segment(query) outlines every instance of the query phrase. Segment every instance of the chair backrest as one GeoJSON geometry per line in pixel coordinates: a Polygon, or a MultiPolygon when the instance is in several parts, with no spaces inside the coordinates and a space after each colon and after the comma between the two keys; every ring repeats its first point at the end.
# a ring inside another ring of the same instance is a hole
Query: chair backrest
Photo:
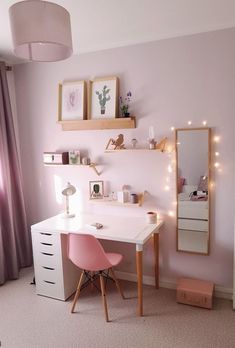
{"type": "Polygon", "coordinates": [[[97,271],[107,269],[112,266],[108,259],[104,250],[99,241],[92,235],[87,234],[83,234],[69,233],[68,236],[68,258],[77,266],[82,269],[90,271],[97,271]]]}

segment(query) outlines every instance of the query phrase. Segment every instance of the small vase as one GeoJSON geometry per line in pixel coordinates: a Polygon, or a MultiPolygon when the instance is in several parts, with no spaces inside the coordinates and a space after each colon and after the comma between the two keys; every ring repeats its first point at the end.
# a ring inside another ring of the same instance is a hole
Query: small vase
{"type": "Polygon", "coordinates": [[[128,113],[127,111],[125,114],[124,112],[124,117],[129,117],[130,115],[129,111],[128,113]]]}

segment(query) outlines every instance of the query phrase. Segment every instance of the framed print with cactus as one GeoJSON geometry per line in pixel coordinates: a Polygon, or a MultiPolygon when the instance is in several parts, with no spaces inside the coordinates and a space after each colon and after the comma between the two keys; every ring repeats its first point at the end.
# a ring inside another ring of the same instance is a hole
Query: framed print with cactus
{"type": "Polygon", "coordinates": [[[90,199],[102,199],[104,194],[103,181],[89,181],[89,187],[90,195],[90,199]]]}
{"type": "Polygon", "coordinates": [[[86,106],[85,102],[86,100],[86,94],[85,81],[73,81],[71,82],[64,82],[63,84],[59,84],[59,94],[58,117],[58,121],[71,120],[81,120],[85,118],[86,106]]]}
{"type": "Polygon", "coordinates": [[[117,117],[118,95],[118,77],[105,77],[103,78],[99,78],[89,81],[89,85],[88,116],[89,119],[98,119],[113,118],[117,117]]]}

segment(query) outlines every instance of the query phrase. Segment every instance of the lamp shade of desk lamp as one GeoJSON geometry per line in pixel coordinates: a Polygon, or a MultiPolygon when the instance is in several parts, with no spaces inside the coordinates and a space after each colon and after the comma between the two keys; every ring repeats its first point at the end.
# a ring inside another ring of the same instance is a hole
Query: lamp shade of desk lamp
{"type": "Polygon", "coordinates": [[[72,55],[72,40],[70,18],[69,12],[61,6],[50,2],[38,0],[28,0],[15,3],[9,9],[9,16],[15,55],[26,60],[48,62],[63,60],[72,55]]]}
{"type": "Polygon", "coordinates": [[[73,195],[76,191],[76,188],[68,182],[66,188],[62,190],[62,194],[66,197],[66,211],[64,215],[62,216],[65,218],[70,218],[75,217],[75,214],[70,214],[69,203],[69,196],[73,195]]]}

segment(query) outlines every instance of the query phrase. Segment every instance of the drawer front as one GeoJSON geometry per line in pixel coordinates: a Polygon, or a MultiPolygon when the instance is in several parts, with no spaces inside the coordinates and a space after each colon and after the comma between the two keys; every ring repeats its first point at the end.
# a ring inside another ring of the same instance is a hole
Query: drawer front
{"type": "Polygon", "coordinates": [[[195,231],[208,231],[208,221],[199,220],[185,219],[178,219],[178,228],[181,229],[185,229],[195,231]]]}
{"type": "Polygon", "coordinates": [[[50,253],[50,252],[55,254],[60,248],[60,235],[55,233],[33,232],[32,235],[33,246],[35,250],[46,252],[50,253]]]}
{"type": "Polygon", "coordinates": [[[63,283],[59,282],[55,282],[38,278],[35,272],[36,284],[36,293],[39,295],[41,295],[54,298],[56,299],[65,300],[64,290],[63,283]]]}

